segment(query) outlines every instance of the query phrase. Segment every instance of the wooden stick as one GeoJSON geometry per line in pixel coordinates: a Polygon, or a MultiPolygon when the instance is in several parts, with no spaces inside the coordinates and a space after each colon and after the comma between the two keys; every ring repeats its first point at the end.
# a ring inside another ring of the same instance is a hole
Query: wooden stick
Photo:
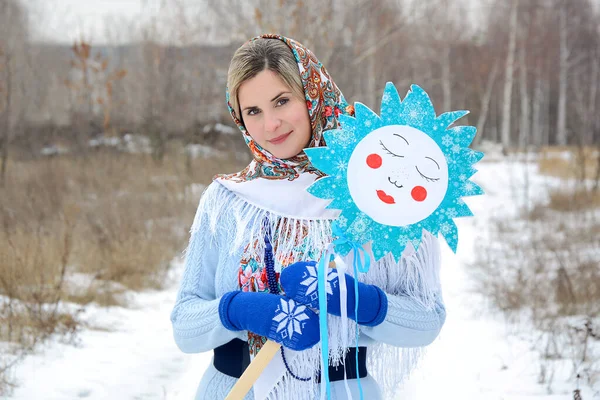
{"type": "Polygon", "coordinates": [[[242,400],[244,397],[250,390],[255,382],[279,350],[282,345],[270,340],[266,342],[231,390],[225,400],[242,400]]]}
{"type": "MultiPolygon", "coordinates": [[[[261,349],[236,383],[224,400],[242,400],[244,397],[250,390],[258,378],[279,350],[281,345],[268,339],[261,349]]],[[[335,262],[333,261],[329,263],[329,268],[335,268],[335,262]]]]}

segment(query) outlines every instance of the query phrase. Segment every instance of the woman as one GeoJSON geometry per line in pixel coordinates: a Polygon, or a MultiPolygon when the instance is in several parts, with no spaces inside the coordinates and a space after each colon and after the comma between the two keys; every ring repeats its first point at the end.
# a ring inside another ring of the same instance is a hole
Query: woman
{"type": "MultiPolygon", "coordinates": [[[[213,361],[201,380],[195,399],[223,399],[268,338],[284,345],[253,387],[257,398],[288,399],[315,399],[319,393],[320,360],[319,327],[314,289],[315,263],[332,238],[331,223],[337,216],[335,210],[326,209],[327,202],[310,195],[305,188],[323,175],[313,167],[303,152],[304,148],[323,145],[323,131],[338,127],[337,116],[354,111],[313,53],[295,40],[275,35],[263,35],[247,42],[235,52],[229,68],[227,98],[230,111],[255,159],[243,170],[234,174],[217,176],[202,196],[191,231],[184,275],[171,318],[176,342],[183,352],[192,353],[214,350],[213,361]]],[[[445,311],[439,285],[439,245],[434,237],[425,233],[419,252],[408,247],[399,263],[386,256],[359,277],[359,310],[355,313],[354,290],[347,290],[347,316],[358,324],[360,337],[357,350],[355,323],[345,324],[349,329],[342,329],[338,277],[332,269],[328,275],[329,377],[331,381],[331,399],[347,398],[347,391],[355,398],[378,399],[390,395],[415,364],[421,349],[436,338],[445,320],[445,311]]],[[[347,288],[354,288],[354,277],[346,275],[347,288]]]]}

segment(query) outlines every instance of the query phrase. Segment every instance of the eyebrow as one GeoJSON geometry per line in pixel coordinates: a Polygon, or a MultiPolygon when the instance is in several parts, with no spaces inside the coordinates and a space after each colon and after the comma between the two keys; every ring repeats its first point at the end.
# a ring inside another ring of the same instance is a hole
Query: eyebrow
{"type": "Polygon", "coordinates": [[[440,167],[439,165],[433,158],[429,157],[426,157],[424,158],[429,159],[433,161],[437,166],[439,171],[440,167]]]}
{"type": "Polygon", "coordinates": [[[401,138],[409,145],[410,145],[408,141],[402,136],[398,134],[395,134],[393,135],[401,138]]]}
{"type": "Polygon", "coordinates": [[[292,93],[288,91],[284,91],[282,92],[277,95],[272,99],[271,100],[272,103],[274,101],[284,94],[288,93],[292,93]]]}
{"type": "MultiPolygon", "coordinates": [[[[291,94],[291,92],[289,91],[282,91],[274,97],[274,98],[270,100],[272,102],[276,100],[280,97],[285,94],[291,94]]],[[[245,107],[241,110],[244,111],[249,109],[253,109],[258,107],[256,106],[247,106],[249,107],[245,107]]]]}

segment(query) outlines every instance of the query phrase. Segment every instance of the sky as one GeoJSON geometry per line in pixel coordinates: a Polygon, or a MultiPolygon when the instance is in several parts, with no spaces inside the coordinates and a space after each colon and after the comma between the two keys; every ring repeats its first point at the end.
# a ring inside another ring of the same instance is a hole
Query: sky
{"type": "MultiPolygon", "coordinates": [[[[137,26],[146,21],[160,9],[162,1],[168,5],[170,0],[19,0],[28,8],[34,40],[65,43],[69,44],[78,39],[84,38],[97,44],[112,43],[120,43],[129,41],[137,26]]],[[[179,0],[191,10],[196,11],[203,2],[196,0],[179,0]]],[[[167,10],[174,10],[174,7],[167,7],[167,10]]]]}
{"type": "MultiPolygon", "coordinates": [[[[184,4],[190,12],[188,17],[195,18],[207,16],[207,25],[215,22],[209,20],[209,15],[200,8],[207,2],[202,0],[132,0],[20,0],[27,8],[30,14],[34,40],[56,42],[71,44],[76,40],[83,38],[97,44],[114,43],[119,43],[131,41],[132,33],[136,31],[136,27],[157,13],[163,2],[167,5],[162,12],[176,9],[173,5],[177,3],[184,4]]],[[[466,14],[460,17],[477,27],[482,21],[481,14],[483,10],[488,11],[492,7],[496,0],[459,0],[467,5],[466,14]]],[[[591,0],[596,7],[600,9],[600,0],[591,0]]],[[[204,35],[199,36],[206,37],[206,41],[212,41],[211,37],[204,35]]],[[[408,2],[415,0],[398,0],[408,2]]],[[[309,0],[313,1],[317,2],[321,0],[309,0]]],[[[458,0],[448,0],[453,2],[458,0]]]]}
{"type": "MultiPolygon", "coordinates": [[[[34,39],[39,40],[67,43],[71,43],[82,35],[87,38],[99,40],[108,38],[104,27],[108,18],[116,22],[121,21],[129,25],[142,14],[143,7],[142,0],[21,0],[27,7],[31,17],[34,39]]],[[[112,35],[119,35],[116,31],[112,35]]]]}
{"type": "MultiPolygon", "coordinates": [[[[34,40],[47,41],[71,44],[82,37],[95,43],[116,43],[130,41],[131,34],[140,23],[146,20],[160,9],[160,5],[163,1],[168,5],[171,0],[20,0],[28,9],[31,19],[34,40]]],[[[476,16],[479,12],[482,3],[486,3],[486,0],[463,0],[470,4],[468,9],[469,13],[468,19],[472,22],[478,21],[476,16]]],[[[199,0],[178,0],[196,12],[206,2],[199,0]]],[[[167,10],[175,8],[167,6],[167,10]]]]}

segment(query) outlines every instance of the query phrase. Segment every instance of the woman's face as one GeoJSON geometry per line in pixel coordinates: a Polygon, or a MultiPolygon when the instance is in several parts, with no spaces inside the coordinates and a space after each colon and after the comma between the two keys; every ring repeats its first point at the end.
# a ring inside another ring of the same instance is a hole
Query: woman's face
{"type": "Polygon", "coordinates": [[[285,84],[275,72],[268,70],[264,70],[251,79],[241,85],[238,92],[238,102],[245,127],[255,142],[274,156],[280,159],[288,159],[297,155],[308,145],[311,137],[311,128],[306,101],[294,96],[291,89],[285,84]]]}

